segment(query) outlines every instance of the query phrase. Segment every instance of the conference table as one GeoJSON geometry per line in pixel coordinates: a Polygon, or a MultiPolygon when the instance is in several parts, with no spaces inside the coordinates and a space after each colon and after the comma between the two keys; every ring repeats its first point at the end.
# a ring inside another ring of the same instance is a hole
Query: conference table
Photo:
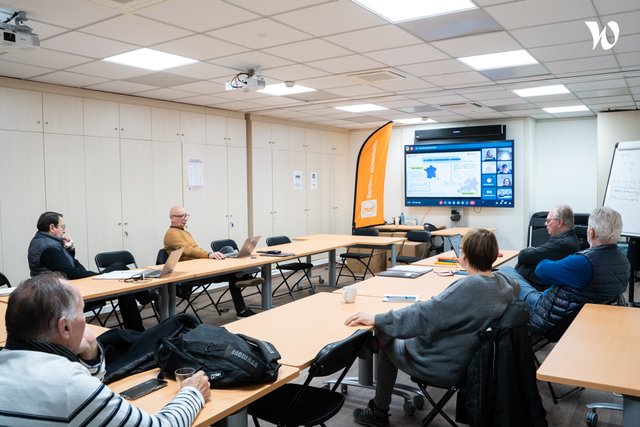
{"type": "MultiPolygon", "coordinates": [[[[242,410],[252,402],[298,377],[300,370],[295,367],[282,365],[279,370],[277,380],[271,383],[247,386],[230,389],[211,389],[211,400],[205,404],[192,425],[196,427],[203,427],[211,425],[242,410]]],[[[135,400],[129,402],[135,406],[149,413],[155,413],[172,400],[178,391],[178,384],[174,381],[167,378],[168,386],[135,400]]],[[[158,368],[130,376],[109,385],[112,390],[118,393],[152,378],[156,378],[159,372],[158,368]]],[[[245,414],[239,414],[246,420],[245,414]]]]}
{"type": "Polygon", "coordinates": [[[538,380],[618,393],[623,394],[623,427],[640,426],[640,309],[632,307],[586,304],[561,338],[556,344],[537,371],[538,380]]]}
{"type": "MultiPolygon", "coordinates": [[[[436,268],[446,269],[454,268],[455,269],[462,269],[460,265],[456,262],[455,263],[439,264],[437,258],[452,259],[456,257],[454,251],[450,250],[449,251],[415,262],[414,265],[429,266],[436,268]]],[[[498,251],[500,254],[493,264],[492,263],[493,268],[497,268],[502,265],[517,257],[519,251],[506,249],[498,251]]]]}
{"type": "MultiPolygon", "coordinates": [[[[402,295],[417,295],[420,301],[425,301],[440,293],[457,280],[466,276],[461,275],[439,276],[433,270],[414,279],[392,277],[376,276],[355,284],[357,291],[357,296],[374,297],[381,299],[387,294],[402,295]]],[[[396,308],[395,303],[387,303],[390,309],[396,308]]],[[[341,294],[343,289],[338,289],[334,293],[341,294]]]]}

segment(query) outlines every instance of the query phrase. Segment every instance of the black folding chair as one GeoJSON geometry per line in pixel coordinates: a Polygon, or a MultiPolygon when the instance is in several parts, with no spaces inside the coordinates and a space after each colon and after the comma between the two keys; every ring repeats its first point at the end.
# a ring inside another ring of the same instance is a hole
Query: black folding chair
{"type": "MultiPolygon", "coordinates": [[[[375,249],[371,249],[366,252],[353,252],[352,248],[348,248],[346,252],[339,255],[341,259],[341,267],[337,279],[338,282],[342,274],[343,268],[347,268],[354,280],[365,280],[368,271],[373,276],[376,274],[371,270],[370,265],[375,249]],[[349,260],[353,260],[359,262],[364,268],[363,276],[356,276],[353,270],[349,266],[347,262],[349,260]]],[[[353,230],[352,235],[369,236],[379,236],[379,230],[374,228],[358,228],[353,230]]]]}
{"type": "Polygon", "coordinates": [[[259,426],[258,418],[279,426],[325,426],[325,422],[339,412],[345,402],[345,397],[337,388],[357,357],[360,349],[372,339],[372,333],[368,330],[358,330],[349,337],[341,341],[328,344],[319,351],[308,370],[308,376],[303,384],[286,384],[249,405],[248,412],[253,418],[255,426],[259,426]],[[324,377],[333,374],[342,370],[332,389],[310,386],[311,381],[317,377],[324,377]]]}
{"type": "Polygon", "coordinates": [[[424,247],[418,256],[397,255],[396,259],[397,263],[410,264],[421,260],[426,258],[431,248],[431,233],[427,231],[415,230],[411,230],[407,232],[405,241],[403,241],[401,248],[399,252],[401,254],[404,247],[406,241],[413,242],[422,243],[424,247]]]}
{"type": "MultiPolygon", "coordinates": [[[[264,281],[263,279],[257,277],[261,270],[257,266],[239,271],[243,275],[236,282],[236,286],[240,288],[243,292],[248,287],[254,287],[257,291],[243,296],[249,296],[261,294],[260,287],[264,281]]],[[[221,252],[226,254],[225,248],[229,248],[237,252],[238,251],[238,247],[236,243],[233,239],[223,239],[219,240],[215,240],[211,242],[211,247],[214,252],[221,252]]],[[[217,298],[217,304],[220,304],[223,296],[228,292],[228,288],[217,298]]]]}
{"type": "MultiPolygon", "coordinates": [[[[296,300],[293,292],[296,288],[300,290],[308,289],[313,293],[315,293],[315,288],[310,279],[313,264],[304,262],[298,257],[296,262],[282,263],[276,263],[276,266],[284,280],[272,291],[272,297],[275,297],[277,290],[283,285],[287,285],[288,293],[293,300],[296,300]],[[296,273],[301,271],[303,272],[303,276],[298,279],[293,286],[289,285],[288,279],[296,273]],[[306,278],[306,279],[309,284],[308,288],[299,287],[301,281],[306,278]],[[290,273],[285,276],[285,271],[290,273]]],[[[268,237],[266,240],[267,246],[275,246],[292,242],[287,236],[280,236],[268,237]]]]}

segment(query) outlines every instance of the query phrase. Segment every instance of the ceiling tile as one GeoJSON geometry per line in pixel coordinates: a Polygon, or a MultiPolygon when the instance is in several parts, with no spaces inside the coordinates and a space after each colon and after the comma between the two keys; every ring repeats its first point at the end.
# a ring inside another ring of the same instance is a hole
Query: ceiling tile
{"type": "Polygon", "coordinates": [[[37,76],[33,80],[47,83],[56,84],[73,87],[84,87],[105,82],[107,79],[74,73],[63,71],[37,76]]]}
{"type": "Polygon", "coordinates": [[[337,74],[352,73],[362,71],[378,69],[383,67],[385,65],[361,55],[350,55],[341,57],[309,62],[308,65],[325,71],[330,73],[337,74]]]}
{"type": "Polygon", "coordinates": [[[521,79],[527,77],[548,75],[549,71],[541,64],[532,64],[530,65],[484,70],[479,72],[490,79],[496,81],[517,79],[521,79]]]}
{"type": "Polygon", "coordinates": [[[513,29],[566,21],[585,18],[590,18],[595,17],[596,13],[591,0],[524,0],[522,1],[487,7],[485,10],[506,29],[513,29]]]}
{"type": "Polygon", "coordinates": [[[337,35],[325,37],[325,39],[355,52],[366,52],[418,44],[422,41],[399,27],[392,25],[382,26],[344,33],[337,35]]]}
{"type": "Polygon", "coordinates": [[[307,79],[303,79],[297,80],[298,84],[316,89],[323,89],[338,88],[348,86],[354,86],[354,81],[351,79],[341,75],[339,76],[329,76],[307,79]]]}
{"type": "Polygon", "coordinates": [[[137,49],[137,46],[116,41],[106,39],[89,34],[74,31],[47,39],[41,43],[41,47],[49,49],[81,55],[92,58],[99,59],[126,52],[137,49]]]}
{"type": "Polygon", "coordinates": [[[118,80],[92,85],[86,88],[100,91],[118,93],[129,94],[156,89],[152,86],[141,84],[127,82],[125,81],[118,80]]]}
{"type": "Polygon", "coordinates": [[[23,79],[28,79],[38,75],[49,73],[53,71],[52,69],[48,68],[33,66],[11,62],[3,60],[4,55],[0,55],[0,69],[3,76],[20,78],[23,79]]]}
{"type": "Polygon", "coordinates": [[[297,0],[293,1],[287,0],[271,0],[267,1],[245,0],[222,0],[226,3],[232,4],[255,12],[267,16],[296,9],[300,9],[309,6],[321,3],[324,3],[328,0],[297,0]]]}
{"type": "Polygon", "coordinates": [[[83,28],[82,31],[99,36],[124,42],[129,42],[135,40],[137,46],[148,46],[191,35],[194,33],[182,29],[133,15],[123,15],[83,28]]]}
{"type": "Polygon", "coordinates": [[[155,73],[146,74],[142,76],[138,76],[122,79],[134,83],[146,84],[158,87],[163,87],[165,88],[190,83],[196,80],[188,77],[175,75],[168,72],[153,72],[155,73]]]}
{"type": "Polygon", "coordinates": [[[513,30],[509,32],[514,38],[526,48],[559,45],[583,41],[591,42],[591,36],[587,26],[584,24],[585,19],[551,24],[513,30]]]}
{"type": "Polygon", "coordinates": [[[454,58],[491,53],[515,50],[523,48],[508,33],[501,31],[492,33],[469,36],[433,42],[432,45],[454,58]]]}
{"type": "Polygon", "coordinates": [[[428,76],[464,72],[469,71],[469,68],[457,60],[451,59],[446,60],[425,62],[426,63],[408,65],[398,66],[397,68],[402,71],[405,71],[418,77],[424,77],[428,76]]]}
{"type": "Polygon", "coordinates": [[[128,78],[145,74],[150,74],[150,71],[139,68],[101,61],[94,61],[89,63],[70,68],[69,71],[77,72],[79,73],[117,80],[128,78]]]}
{"type": "Polygon", "coordinates": [[[164,1],[138,11],[137,14],[186,29],[197,32],[204,32],[218,28],[258,18],[260,16],[250,12],[221,1],[201,0],[164,0],[164,1]]]}
{"type": "Polygon", "coordinates": [[[356,86],[343,87],[334,89],[325,89],[328,91],[343,96],[357,98],[355,97],[369,96],[376,95],[385,93],[381,89],[366,85],[358,85],[356,86]]]}
{"type": "Polygon", "coordinates": [[[592,41],[586,41],[580,42],[543,47],[529,49],[530,54],[538,60],[542,62],[553,61],[557,61],[578,58],[593,57],[610,54],[609,52],[598,50],[592,50],[592,41]]]}
{"type": "Polygon", "coordinates": [[[372,52],[366,53],[365,56],[369,57],[381,63],[391,66],[396,66],[408,64],[424,63],[430,61],[448,59],[448,56],[436,49],[426,44],[419,44],[419,45],[400,47],[372,52]]]}
{"type": "Polygon", "coordinates": [[[227,67],[240,71],[245,71],[256,66],[260,66],[264,70],[277,67],[280,67],[291,64],[291,61],[256,51],[250,51],[252,52],[247,52],[215,59],[214,64],[227,67]]]}
{"type": "Polygon", "coordinates": [[[25,10],[30,21],[26,24],[30,25],[31,20],[35,20],[46,23],[71,29],[83,26],[115,16],[118,13],[112,9],[98,4],[94,2],[88,2],[85,0],[64,0],[64,5],[62,6],[60,1],[42,0],[2,0],[2,9],[25,10]]]}
{"type": "Polygon", "coordinates": [[[419,90],[423,90],[434,87],[433,85],[419,78],[410,76],[403,79],[398,79],[385,81],[375,82],[370,85],[376,87],[392,92],[399,92],[411,90],[412,91],[419,90]]]}
{"type": "Polygon", "coordinates": [[[253,49],[260,49],[303,40],[311,38],[309,35],[270,19],[263,18],[253,21],[228,27],[206,33],[212,36],[233,43],[243,46],[249,46],[253,49]]]}
{"type": "Polygon", "coordinates": [[[388,22],[369,11],[347,0],[340,0],[323,4],[278,15],[273,17],[279,21],[319,37],[376,26],[388,24],[388,22]]]}
{"type": "Polygon", "coordinates": [[[304,63],[306,62],[351,54],[350,51],[331,43],[325,41],[321,39],[313,39],[265,49],[262,52],[291,60],[297,62],[304,63]]]}
{"type": "Polygon", "coordinates": [[[485,12],[480,9],[474,9],[461,12],[448,14],[400,23],[399,25],[423,40],[429,42],[459,37],[476,34],[479,34],[503,30],[503,27],[485,12]]]}
{"type": "Polygon", "coordinates": [[[626,87],[619,87],[621,88],[609,89],[593,90],[577,92],[575,94],[578,98],[586,102],[592,102],[589,100],[595,98],[614,97],[612,96],[629,95],[631,91],[626,87]]]}
{"type": "Polygon", "coordinates": [[[594,90],[600,90],[614,88],[625,88],[627,84],[624,79],[620,78],[615,79],[586,81],[578,83],[571,83],[567,82],[563,84],[572,92],[577,93],[575,92],[594,90]]]}
{"type": "Polygon", "coordinates": [[[152,46],[153,48],[161,51],[175,54],[202,61],[214,58],[226,56],[247,51],[247,48],[220,40],[204,35],[196,35],[152,46]]]}
{"type": "Polygon", "coordinates": [[[217,83],[206,81],[194,81],[192,82],[173,86],[172,88],[178,90],[200,94],[210,94],[219,92],[224,87],[217,83]]]}
{"type": "Polygon", "coordinates": [[[470,71],[466,72],[436,76],[425,77],[425,80],[437,86],[453,88],[460,87],[470,84],[491,84],[491,81],[477,72],[470,71]]]}
{"type": "Polygon", "coordinates": [[[640,5],[637,6],[635,11],[618,14],[614,14],[603,17],[603,21],[602,26],[606,22],[612,20],[618,23],[620,30],[621,34],[636,34],[640,33],[640,9],[640,5]]]}
{"type": "Polygon", "coordinates": [[[176,90],[168,88],[162,88],[160,89],[153,89],[148,91],[138,92],[135,94],[138,96],[167,100],[173,100],[193,96],[193,94],[188,92],[176,90]]]}
{"type": "Polygon", "coordinates": [[[628,68],[637,69],[640,65],[640,51],[636,51],[634,52],[630,52],[624,53],[617,55],[618,62],[621,68],[628,68]]]}
{"type": "Polygon", "coordinates": [[[173,68],[169,71],[173,74],[190,77],[196,79],[200,79],[207,80],[217,78],[231,77],[237,74],[237,70],[219,66],[204,62],[200,62],[191,64],[180,67],[173,68]]]}
{"type": "Polygon", "coordinates": [[[39,48],[41,49],[17,49],[11,50],[2,55],[2,59],[9,61],[36,66],[58,69],[62,69],[84,63],[91,62],[90,58],[39,48]]]}
{"type": "Polygon", "coordinates": [[[271,68],[263,72],[263,75],[267,78],[278,80],[281,82],[288,81],[296,81],[301,79],[305,79],[319,77],[327,75],[327,73],[312,67],[300,64],[296,64],[275,68],[271,68]]]}
{"type": "Polygon", "coordinates": [[[592,0],[598,13],[602,15],[631,11],[632,10],[638,10],[639,5],[637,0],[592,0]]]}
{"type": "Polygon", "coordinates": [[[618,41],[613,48],[614,53],[620,53],[632,51],[636,51],[640,49],[640,34],[627,35],[629,36],[621,35],[618,40],[618,41]]]}
{"type": "Polygon", "coordinates": [[[555,74],[572,73],[583,73],[586,71],[607,70],[611,70],[613,71],[618,70],[618,65],[614,56],[612,54],[589,58],[582,58],[563,61],[548,62],[546,63],[548,70],[555,74]]]}

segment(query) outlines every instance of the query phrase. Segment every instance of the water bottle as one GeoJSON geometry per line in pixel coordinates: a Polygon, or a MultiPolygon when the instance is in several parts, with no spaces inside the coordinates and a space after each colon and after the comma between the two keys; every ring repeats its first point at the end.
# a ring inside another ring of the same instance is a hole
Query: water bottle
{"type": "Polygon", "coordinates": [[[404,225],[405,223],[405,218],[404,213],[401,213],[400,216],[399,223],[400,225],[404,225]]]}

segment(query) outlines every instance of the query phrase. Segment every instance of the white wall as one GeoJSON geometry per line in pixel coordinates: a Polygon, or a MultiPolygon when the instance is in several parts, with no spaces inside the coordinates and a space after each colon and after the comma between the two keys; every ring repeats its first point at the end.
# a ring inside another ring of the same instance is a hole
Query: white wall
{"type": "Polygon", "coordinates": [[[537,173],[535,178],[536,186],[532,205],[533,211],[544,211],[555,205],[562,204],[568,204],[574,211],[587,213],[594,209],[601,202],[596,195],[597,171],[597,123],[595,118],[578,118],[574,119],[538,121],[536,125],[535,150],[534,162],[537,173]]]}
{"type": "MultiPolygon", "coordinates": [[[[475,122],[468,124],[505,124],[507,128],[507,138],[515,140],[515,208],[464,208],[461,222],[453,223],[450,219],[450,208],[436,207],[404,207],[403,145],[413,144],[415,130],[446,127],[460,127],[460,123],[431,125],[396,127],[391,136],[385,184],[385,219],[389,220],[403,211],[407,217],[417,218],[420,223],[429,222],[448,226],[495,227],[500,247],[518,249],[526,246],[528,222],[531,214],[559,203],[568,203],[578,212],[588,212],[595,207],[597,198],[597,138],[595,118],[581,118],[558,120],[538,121],[528,119],[508,119],[497,122],[475,122]]],[[[355,160],[360,147],[371,131],[352,131],[352,173],[355,174],[355,160]]]]}

